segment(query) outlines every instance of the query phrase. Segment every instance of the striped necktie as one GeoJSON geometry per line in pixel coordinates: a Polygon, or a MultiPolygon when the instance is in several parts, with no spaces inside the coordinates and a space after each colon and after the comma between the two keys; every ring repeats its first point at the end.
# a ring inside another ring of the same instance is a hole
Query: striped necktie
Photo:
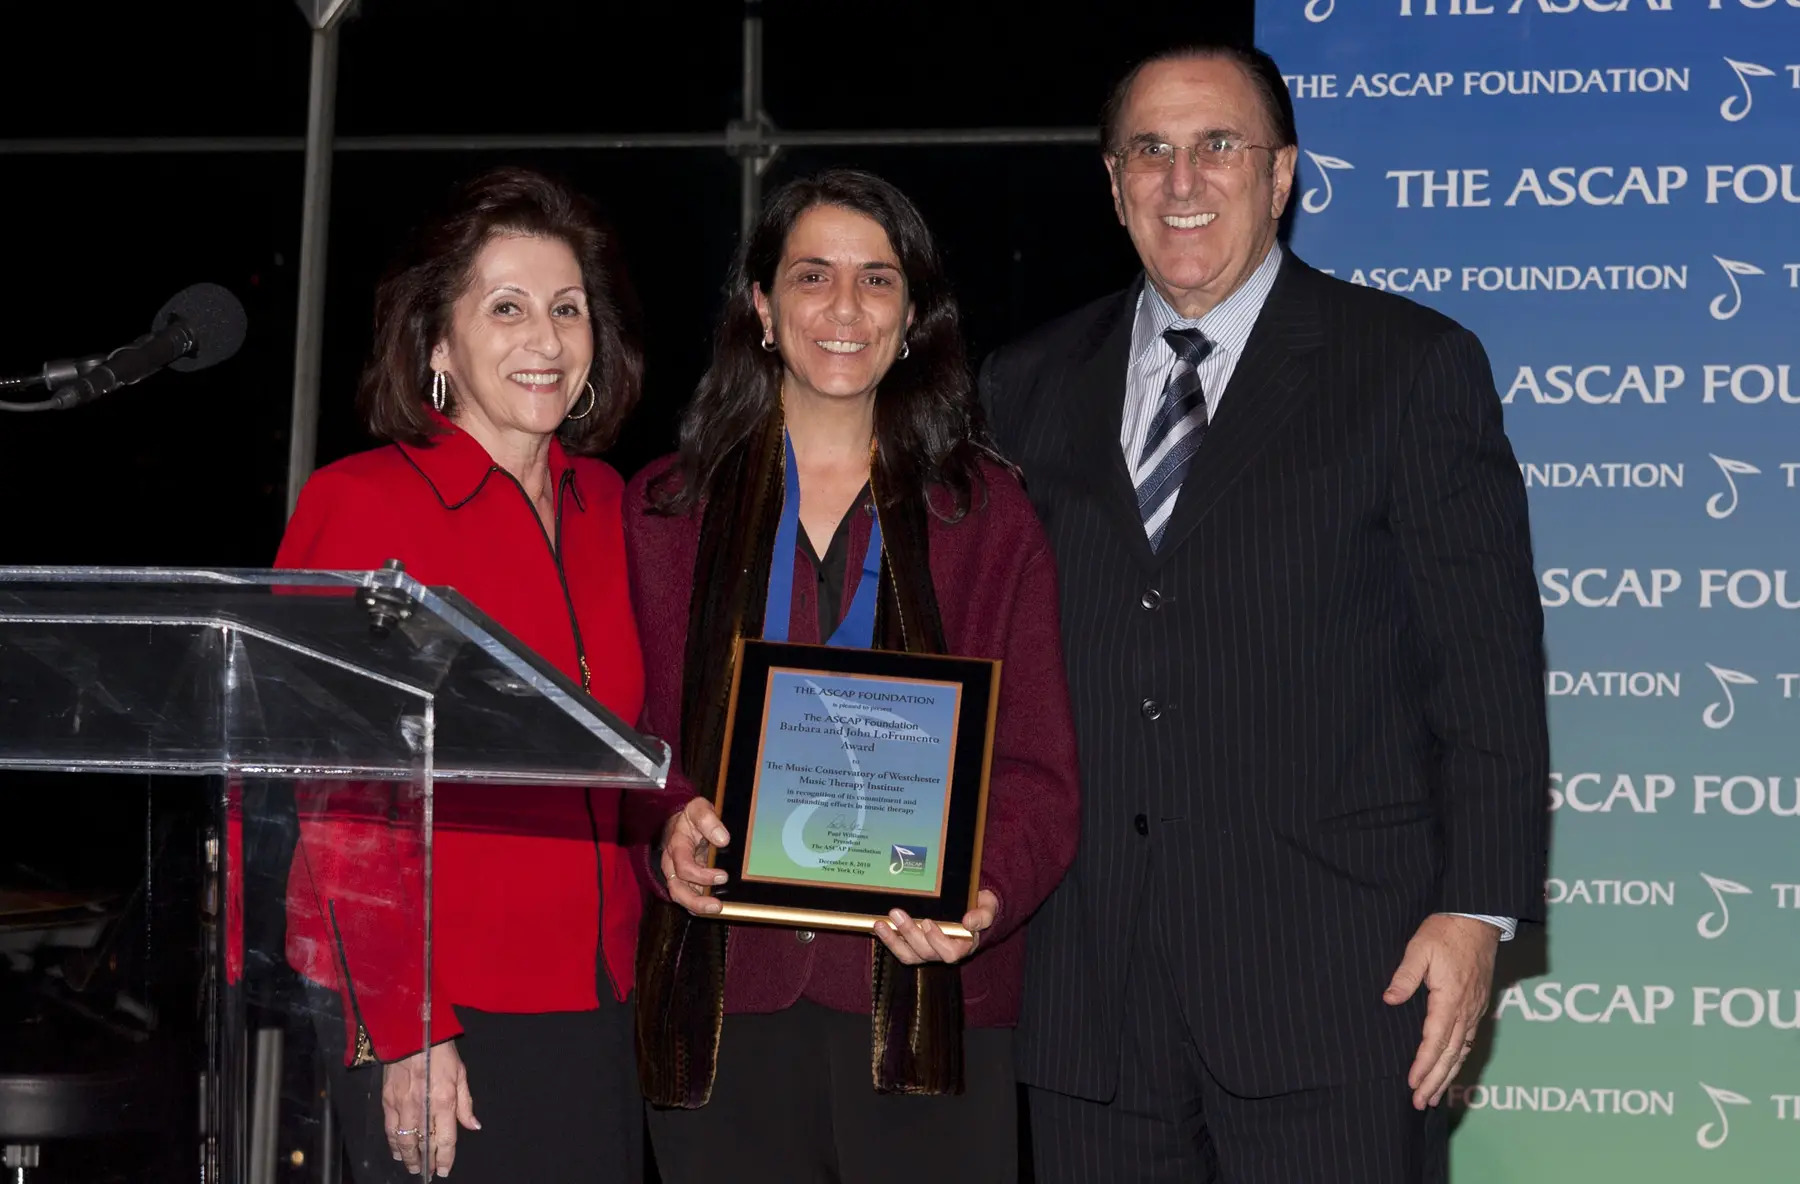
{"type": "Polygon", "coordinates": [[[1152,550],[1158,550],[1178,492],[1193,457],[1203,441],[1209,423],[1207,407],[1197,368],[1214,347],[1197,328],[1172,328],[1161,334],[1176,356],[1176,363],[1164,387],[1161,402],[1151,424],[1133,470],[1138,504],[1152,550]]]}

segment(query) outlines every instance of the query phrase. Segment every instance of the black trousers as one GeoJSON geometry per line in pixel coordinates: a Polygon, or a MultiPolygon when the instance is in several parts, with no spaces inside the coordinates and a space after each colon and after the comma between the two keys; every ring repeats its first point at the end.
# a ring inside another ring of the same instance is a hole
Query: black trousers
{"type": "MultiPolygon", "coordinates": [[[[496,1014],[458,1007],[454,1010],[465,1031],[454,1043],[467,1068],[474,1112],[483,1129],[459,1131],[451,1180],[463,1184],[641,1184],[643,1177],[643,1111],[637,1083],[632,1001],[620,1004],[604,989],[597,1011],[536,1014],[496,1014]]],[[[420,1184],[390,1154],[381,1105],[381,1066],[344,1067],[344,1030],[338,993],[307,985],[338,1122],[355,1184],[420,1184]]]]}
{"type": "Polygon", "coordinates": [[[1448,1179],[1448,1114],[1443,1108],[1415,1111],[1405,1077],[1356,1082],[1262,1098],[1235,1096],[1211,1076],[1193,1041],[1174,992],[1170,966],[1153,938],[1158,925],[1141,920],[1127,980],[1119,1086],[1110,1102],[1096,1102],[1033,1087],[1027,1092],[1036,1184],[1441,1184],[1448,1179]]]}
{"type": "Polygon", "coordinates": [[[973,1184],[1010,1184],[1017,1179],[1017,1104],[1010,1029],[972,1029],[965,1031],[965,1092],[958,1096],[931,1097],[878,1094],[871,1084],[870,1017],[836,1012],[802,1000],[792,1008],[768,1015],[728,1014],[721,1035],[718,1071],[710,1103],[696,1110],[650,1108],[649,1125],[657,1166],[664,1184],[913,1184],[934,1180],[973,1184]]]}

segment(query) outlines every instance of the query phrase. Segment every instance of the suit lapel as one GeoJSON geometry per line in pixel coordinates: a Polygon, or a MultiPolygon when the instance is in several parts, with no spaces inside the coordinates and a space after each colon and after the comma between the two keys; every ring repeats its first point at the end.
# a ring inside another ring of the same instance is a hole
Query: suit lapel
{"type": "Polygon", "coordinates": [[[1314,353],[1324,341],[1309,268],[1288,253],[1221,400],[1218,413],[1178,493],[1158,556],[1167,557],[1192,532],[1314,391],[1314,353]]]}
{"type": "Polygon", "coordinates": [[[1070,369],[1063,389],[1063,404],[1071,432],[1074,467],[1084,474],[1094,497],[1145,568],[1154,562],[1138,509],[1135,491],[1120,443],[1128,361],[1137,303],[1143,281],[1141,277],[1118,296],[1118,301],[1096,321],[1085,340],[1072,352],[1070,369]]]}

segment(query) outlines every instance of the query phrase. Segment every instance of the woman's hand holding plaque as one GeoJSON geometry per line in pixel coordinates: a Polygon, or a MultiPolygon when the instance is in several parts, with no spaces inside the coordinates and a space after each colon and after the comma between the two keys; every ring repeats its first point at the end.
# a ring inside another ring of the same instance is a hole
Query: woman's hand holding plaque
{"type": "Polygon", "coordinates": [[[723,905],[709,893],[712,888],[728,880],[727,872],[706,865],[708,848],[723,848],[731,839],[710,801],[695,796],[665,824],[662,841],[661,869],[672,901],[697,916],[708,917],[718,915],[723,905]]]}
{"type": "Polygon", "coordinates": [[[877,938],[904,964],[915,965],[927,962],[955,963],[971,955],[978,946],[981,932],[993,924],[999,905],[994,892],[984,889],[979,892],[977,907],[964,915],[963,924],[974,936],[970,938],[950,936],[929,918],[914,920],[903,910],[893,909],[885,921],[876,923],[873,930],[877,938]]]}

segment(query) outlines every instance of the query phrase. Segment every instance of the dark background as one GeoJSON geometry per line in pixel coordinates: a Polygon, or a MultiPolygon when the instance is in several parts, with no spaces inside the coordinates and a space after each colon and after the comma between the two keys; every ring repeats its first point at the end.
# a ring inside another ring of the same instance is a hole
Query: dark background
{"type": "MultiPolygon", "coordinates": [[[[310,51],[308,24],[290,0],[65,0],[0,9],[0,375],[32,373],[47,359],[99,353],[137,337],[170,295],[199,280],[226,285],[246,304],[250,335],[237,357],[204,373],[159,375],[73,412],[0,416],[0,563],[266,567],[284,529],[303,176],[301,151],[192,153],[20,152],[29,139],[304,135],[310,51]]],[[[361,0],[340,29],[337,135],[719,132],[740,113],[742,6],[736,2],[361,0]]],[[[847,5],[778,0],[763,5],[765,105],[775,125],[792,130],[1092,126],[1110,83],[1144,53],[1199,38],[1250,35],[1252,1],[1022,3],[1012,0],[847,5]]],[[[355,380],[369,346],[372,286],[405,229],[455,182],[501,162],[531,164],[561,174],[602,204],[618,228],[648,322],[646,397],[609,459],[626,474],[672,447],[677,416],[704,365],[738,222],[738,162],[719,149],[623,151],[337,152],[333,171],[318,465],[372,445],[351,410],[355,380]]],[[[914,198],[938,236],[961,299],[973,362],[1009,337],[1124,284],[1137,265],[1110,206],[1096,148],[1064,146],[786,150],[767,169],[763,188],[825,165],[859,165],[886,175],[914,198]]],[[[131,892],[151,851],[168,851],[166,911],[191,916],[195,837],[206,816],[199,794],[179,799],[139,778],[0,777],[0,874],[115,894],[131,892]]],[[[197,965],[180,917],[123,976],[149,988],[163,963],[197,965]]],[[[177,997],[187,980],[161,977],[177,997]]]]}
{"type": "MultiPolygon", "coordinates": [[[[5,268],[0,274],[0,374],[31,372],[46,359],[104,351],[138,336],[171,293],[203,279],[230,287],[248,307],[251,334],[238,357],[203,374],[162,374],[73,412],[0,418],[0,562],[264,566],[272,559],[284,522],[302,193],[301,152],[182,154],[0,155],[5,268]]],[[[362,0],[341,28],[337,135],[719,131],[741,111],[741,6],[733,2],[362,0]]],[[[1162,4],[977,2],[841,5],[792,1],[764,4],[766,109],[786,129],[1091,126],[1110,82],[1143,52],[1203,36],[1249,35],[1251,2],[1162,4]]],[[[456,180],[505,161],[551,168],[597,199],[617,223],[648,324],[646,397],[610,459],[626,474],[672,446],[675,418],[706,362],[711,325],[737,232],[737,162],[718,149],[560,152],[337,152],[333,176],[318,464],[370,445],[351,409],[355,379],[369,344],[372,285],[404,230],[456,180]]],[[[311,41],[300,9],[281,0],[66,1],[32,6],[29,30],[9,8],[6,63],[0,69],[0,142],[39,137],[304,136],[311,41]]],[[[843,149],[781,153],[765,175],[765,188],[824,164],[852,164],[880,171],[912,195],[939,236],[962,301],[974,360],[1015,333],[1123,284],[1135,263],[1112,213],[1096,151],[1068,147],[843,149]]]]}

